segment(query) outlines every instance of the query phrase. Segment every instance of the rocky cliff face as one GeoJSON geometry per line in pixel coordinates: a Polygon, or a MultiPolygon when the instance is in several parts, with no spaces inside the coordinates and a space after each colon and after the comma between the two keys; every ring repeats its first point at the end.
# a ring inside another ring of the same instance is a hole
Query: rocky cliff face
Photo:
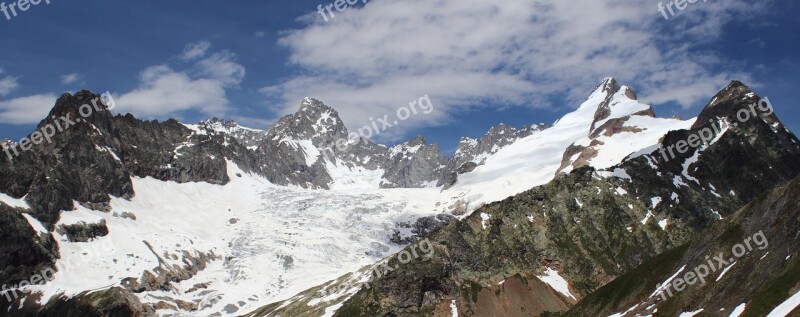
{"type": "Polygon", "coordinates": [[[387,169],[384,175],[385,182],[380,185],[384,188],[403,188],[426,187],[435,187],[444,166],[446,159],[441,153],[437,145],[431,145],[427,144],[421,135],[411,140],[395,146],[389,149],[389,161],[385,165],[387,169]]]}
{"type": "MultiPolygon", "coordinates": [[[[781,127],[780,122],[772,113],[760,114],[745,122],[734,121],[738,111],[762,100],[739,82],[734,82],[714,98],[691,129],[671,132],[658,144],[666,150],[680,145],[691,136],[707,128],[721,132],[706,144],[665,159],[658,147],[630,156],[621,164],[599,171],[589,167],[581,167],[545,185],[479,209],[460,222],[451,223],[430,236],[442,256],[400,267],[377,280],[370,289],[363,289],[343,304],[336,316],[448,316],[452,309],[457,309],[460,316],[483,316],[488,309],[498,316],[538,316],[550,311],[565,311],[564,306],[554,305],[521,308],[503,298],[521,297],[544,303],[554,303],[553,296],[569,307],[592,293],[606,300],[600,288],[662,254],[669,258],[682,256],[681,246],[706,236],[705,230],[729,218],[741,218],[747,211],[735,214],[736,210],[757,198],[760,193],[795,177],[800,171],[800,148],[796,137],[781,127]],[[523,288],[502,286],[509,281],[526,280],[536,276],[539,281],[552,280],[553,271],[569,286],[561,292],[534,294],[523,288]]],[[[794,209],[792,191],[780,190],[770,202],[794,209]]],[[[778,217],[776,212],[771,219],[776,235],[792,222],[794,217],[778,217]]],[[[592,312],[624,311],[633,300],[625,297],[625,305],[617,301],[592,312]]],[[[672,311],[696,300],[682,297],[670,306],[672,311]]],[[[576,316],[584,316],[587,310],[577,310],[576,316]]],[[[670,270],[659,270],[659,279],[670,270]]],[[[796,249],[787,245],[788,253],[796,249]]],[[[781,251],[777,257],[784,256],[787,251],[781,251]]],[[[756,226],[748,226],[748,234],[756,226]]],[[[788,287],[780,290],[785,295],[788,287]]]]}
{"type": "Polygon", "coordinates": [[[336,176],[351,174],[374,173],[381,179],[375,186],[412,188],[425,186],[431,182],[436,182],[444,161],[443,156],[436,145],[427,145],[423,139],[418,138],[396,146],[391,149],[365,139],[355,133],[349,132],[335,110],[314,99],[306,98],[297,113],[283,117],[267,131],[264,140],[255,151],[264,159],[264,172],[273,183],[284,185],[296,185],[301,187],[327,189],[343,181],[336,176]]]}

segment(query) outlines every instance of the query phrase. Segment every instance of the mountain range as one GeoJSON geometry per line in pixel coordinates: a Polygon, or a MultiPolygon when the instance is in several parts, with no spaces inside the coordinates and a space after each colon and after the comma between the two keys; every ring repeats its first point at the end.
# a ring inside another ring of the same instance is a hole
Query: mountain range
{"type": "MultiPolygon", "coordinates": [[[[741,82],[733,81],[714,96],[695,119],[661,118],[628,87],[606,77],[579,106],[551,125],[538,124],[515,128],[500,123],[478,139],[462,138],[449,158],[421,136],[391,147],[364,139],[348,140],[349,132],[336,111],[317,99],[304,98],[298,110],[262,131],[215,118],[192,124],[152,121],[100,111],[16,157],[0,156],[0,284],[11,286],[0,300],[0,316],[674,316],[683,314],[762,316],[784,303],[792,312],[791,299],[800,287],[797,226],[800,143],[771,110],[753,107],[766,101],[741,82]],[[705,258],[759,233],[771,243],[741,258],[713,282],[687,289],[669,298],[654,296],[679,273],[702,264],[705,258]],[[433,245],[433,256],[400,261],[394,255],[411,253],[422,239],[433,245]],[[706,131],[718,132],[706,141],[692,142],[706,131]],[[32,283],[43,272],[54,272],[44,283],[32,283]],[[741,110],[751,111],[748,120],[742,120],[741,110]]],[[[65,116],[79,117],[79,107],[100,96],[87,91],[62,95],[38,128],[65,116]]]]}

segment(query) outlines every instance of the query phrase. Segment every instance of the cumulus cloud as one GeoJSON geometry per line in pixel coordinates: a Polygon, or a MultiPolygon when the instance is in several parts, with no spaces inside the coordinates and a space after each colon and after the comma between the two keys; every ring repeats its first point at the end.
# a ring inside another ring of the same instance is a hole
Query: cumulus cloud
{"type": "Polygon", "coordinates": [[[74,83],[78,81],[81,77],[79,74],[75,73],[70,73],[72,74],[66,74],[61,76],[61,78],[62,84],[66,85],[74,83]]]}
{"type": "Polygon", "coordinates": [[[157,65],[146,68],[139,75],[140,86],[129,92],[122,94],[116,101],[117,107],[115,111],[122,113],[129,112],[144,117],[162,119],[173,117],[179,117],[182,112],[193,110],[209,116],[222,116],[228,112],[230,103],[226,95],[226,90],[241,83],[245,75],[245,68],[235,61],[236,55],[227,51],[221,51],[197,62],[191,68],[184,70],[176,70],[167,65],[157,65]]]}
{"type": "Polygon", "coordinates": [[[630,0],[530,0],[508,1],[456,0],[405,0],[401,1],[371,1],[365,7],[348,9],[326,23],[319,18],[302,29],[287,31],[279,42],[290,50],[290,63],[301,68],[300,74],[278,85],[266,87],[261,91],[271,98],[280,114],[294,112],[303,96],[316,97],[337,108],[351,127],[361,126],[374,117],[390,112],[427,93],[438,107],[431,115],[416,117],[397,129],[409,129],[439,124],[456,112],[467,108],[496,105],[511,105],[535,107],[575,107],[603,77],[612,76],[636,89],[644,102],[657,103],[676,102],[686,107],[695,106],[733,79],[750,80],[748,75],[734,70],[714,71],[724,61],[712,52],[697,53],[699,44],[718,38],[728,21],[755,16],[764,6],[740,0],[695,4],[668,21],[664,20],[655,3],[630,0]]]}
{"type": "Polygon", "coordinates": [[[199,42],[190,44],[185,47],[183,52],[180,57],[185,60],[192,60],[204,56],[211,46],[211,43],[207,41],[201,41],[199,42]]]}
{"type": "Polygon", "coordinates": [[[26,124],[37,123],[41,120],[46,117],[58,98],[55,94],[48,93],[17,98],[4,101],[0,101],[0,122],[10,124],[26,124]]]}

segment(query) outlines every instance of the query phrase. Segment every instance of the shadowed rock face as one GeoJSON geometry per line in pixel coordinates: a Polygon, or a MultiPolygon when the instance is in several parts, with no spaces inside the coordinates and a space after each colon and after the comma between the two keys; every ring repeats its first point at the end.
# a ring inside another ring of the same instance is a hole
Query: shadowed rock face
{"type": "MultiPolygon", "coordinates": [[[[58,248],[52,235],[38,235],[21,214],[22,210],[12,208],[0,203],[0,251],[0,285],[15,285],[46,268],[50,268],[58,255],[58,248]]],[[[0,302],[6,302],[5,297],[0,297],[0,302]]]]}
{"type": "Polygon", "coordinates": [[[431,183],[430,187],[438,181],[446,160],[439,150],[438,145],[428,145],[423,137],[419,136],[411,140],[391,148],[389,152],[389,158],[384,176],[385,182],[381,184],[381,188],[410,188],[421,187],[431,183]]]}
{"type": "Polygon", "coordinates": [[[113,117],[104,108],[77,122],[79,106],[91,103],[100,96],[83,91],[73,96],[66,94],[59,99],[48,117],[40,123],[39,127],[55,124],[56,118],[68,117],[76,123],[53,137],[52,142],[40,144],[12,159],[5,156],[0,157],[0,191],[18,198],[25,197],[31,208],[30,213],[52,230],[60,211],[73,209],[73,200],[102,211],[110,196],[129,198],[135,194],[130,181],[131,176],[148,177],[179,182],[207,182],[215,184],[223,184],[228,182],[224,155],[227,150],[220,145],[224,142],[223,137],[192,135],[190,130],[172,119],[162,123],[154,121],[141,121],[130,115],[113,117]]]}

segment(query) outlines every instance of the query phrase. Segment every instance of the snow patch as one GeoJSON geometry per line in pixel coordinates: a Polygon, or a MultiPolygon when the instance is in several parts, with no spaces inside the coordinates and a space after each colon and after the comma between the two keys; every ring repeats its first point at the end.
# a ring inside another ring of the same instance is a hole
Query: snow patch
{"type": "Polygon", "coordinates": [[[616,177],[622,179],[632,180],[631,176],[623,169],[621,168],[617,168],[612,171],[598,171],[597,174],[604,178],[616,177]]]}
{"type": "Polygon", "coordinates": [[[50,232],[44,227],[42,223],[33,217],[26,213],[21,214],[26,218],[27,221],[30,225],[37,233],[42,234],[46,234],[50,232]]]}
{"type": "Polygon", "coordinates": [[[486,229],[486,225],[487,221],[491,219],[491,215],[484,213],[482,213],[480,214],[481,220],[482,229],[484,230],[486,229]]]}
{"type": "Polygon", "coordinates": [[[652,197],[651,200],[651,208],[655,209],[662,201],[662,198],[660,197],[652,197]]]}
{"type": "Polygon", "coordinates": [[[686,265],[684,265],[673,275],[666,280],[659,284],[658,285],[656,289],[648,298],[652,298],[658,295],[668,287],[676,277],[677,277],[686,269],[686,265]]]}
{"type": "Polygon", "coordinates": [[[720,274],[715,281],[720,281],[723,277],[737,262],[734,262],[722,270],[720,274]]]}
{"type": "Polygon", "coordinates": [[[3,193],[0,193],[0,201],[12,207],[17,208],[30,209],[30,206],[25,201],[25,197],[19,199],[15,198],[3,193]]]}
{"type": "Polygon", "coordinates": [[[783,317],[788,315],[797,308],[800,304],[800,291],[799,291],[779,305],[770,312],[766,317],[783,317]]]}
{"type": "Polygon", "coordinates": [[[654,216],[652,212],[648,210],[647,214],[646,214],[644,219],[640,221],[643,224],[641,225],[646,225],[650,218],[654,217],[654,216]]]}
{"type": "Polygon", "coordinates": [[[457,308],[456,301],[454,300],[452,300],[450,304],[451,313],[451,317],[459,317],[458,309],[457,308]]]}
{"type": "Polygon", "coordinates": [[[702,309],[696,310],[698,311],[689,312],[685,312],[679,315],[679,317],[692,317],[699,314],[705,310],[701,308],[702,309]]]}
{"type": "Polygon", "coordinates": [[[571,293],[569,289],[570,287],[568,282],[564,278],[560,276],[558,272],[547,267],[543,276],[537,276],[541,281],[547,284],[556,291],[569,298],[576,300],[575,296],[571,293]]]}
{"type": "Polygon", "coordinates": [[[744,303],[741,304],[735,308],[734,309],[729,316],[730,317],[738,317],[744,312],[746,308],[746,304],[744,303]]]}

